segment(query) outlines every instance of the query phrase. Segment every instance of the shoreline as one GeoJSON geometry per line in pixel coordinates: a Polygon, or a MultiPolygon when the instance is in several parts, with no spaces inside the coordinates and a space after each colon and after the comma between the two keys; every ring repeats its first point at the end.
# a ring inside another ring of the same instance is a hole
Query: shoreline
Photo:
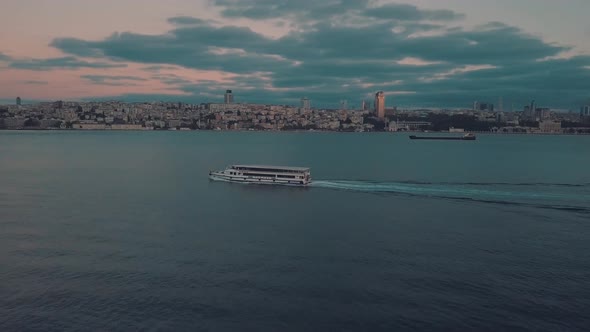
{"type": "Polygon", "coordinates": [[[510,136],[520,135],[525,136],[529,135],[534,136],[590,136],[590,133],[562,133],[540,132],[510,132],[512,133],[500,132],[467,131],[459,133],[452,133],[444,131],[399,131],[395,132],[391,131],[348,131],[326,130],[250,130],[246,129],[230,130],[200,129],[179,130],[159,129],[72,129],[50,128],[37,129],[31,128],[21,128],[19,129],[0,129],[0,132],[88,132],[202,132],[256,132],[291,133],[343,133],[341,134],[385,133],[394,135],[417,134],[415,133],[426,134],[441,134],[454,135],[472,133],[472,134],[501,136],[505,135],[510,136]]]}

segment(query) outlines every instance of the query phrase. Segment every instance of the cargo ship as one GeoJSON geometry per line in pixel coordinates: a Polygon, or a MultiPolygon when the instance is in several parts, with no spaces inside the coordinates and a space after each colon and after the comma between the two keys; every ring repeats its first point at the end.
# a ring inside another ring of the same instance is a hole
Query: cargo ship
{"type": "Polygon", "coordinates": [[[409,138],[413,140],[466,140],[471,141],[476,140],[476,136],[472,133],[468,133],[462,136],[422,136],[410,135],[409,138]]]}

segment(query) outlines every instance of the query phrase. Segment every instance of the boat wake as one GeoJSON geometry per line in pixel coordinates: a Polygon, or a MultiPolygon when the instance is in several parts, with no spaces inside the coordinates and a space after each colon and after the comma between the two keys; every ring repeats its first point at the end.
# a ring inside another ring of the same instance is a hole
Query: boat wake
{"type": "Polygon", "coordinates": [[[366,193],[417,196],[482,202],[509,205],[521,205],[590,213],[590,184],[564,184],[542,183],[448,183],[414,182],[383,182],[339,180],[320,180],[311,182],[311,187],[318,188],[366,193]]]}

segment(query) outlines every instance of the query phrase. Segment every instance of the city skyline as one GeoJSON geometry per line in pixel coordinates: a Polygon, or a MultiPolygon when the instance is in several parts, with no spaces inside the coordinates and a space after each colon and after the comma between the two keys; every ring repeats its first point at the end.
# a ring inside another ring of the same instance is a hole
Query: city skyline
{"type": "Polygon", "coordinates": [[[146,1],[141,11],[133,10],[134,1],[107,1],[101,4],[80,4],[65,0],[51,2],[7,0],[0,16],[0,29],[10,32],[0,47],[0,103],[13,103],[18,95],[24,102],[44,100],[94,100],[218,102],[224,100],[223,91],[230,89],[238,92],[236,102],[258,102],[297,105],[304,95],[317,106],[336,105],[342,100],[350,100],[354,105],[381,90],[394,101],[388,107],[468,107],[476,100],[502,101],[520,108],[534,99],[547,107],[575,109],[590,102],[590,41],[583,37],[590,32],[590,25],[581,14],[590,9],[588,1],[572,0],[565,6],[555,2],[526,0],[516,4],[506,1],[503,7],[481,1],[450,0],[438,1],[355,1],[307,2],[283,0],[278,2],[221,0],[207,1],[173,1],[165,6],[155,1],[146,1]],[[559,21],[559,27],[543,23],[559,21]]]}

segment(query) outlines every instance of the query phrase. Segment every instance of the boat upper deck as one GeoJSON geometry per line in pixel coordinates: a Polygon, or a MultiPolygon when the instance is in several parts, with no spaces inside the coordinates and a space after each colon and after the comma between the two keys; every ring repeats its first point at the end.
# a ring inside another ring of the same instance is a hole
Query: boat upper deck
{"type": "Polygon", "coordinates": [[[254,171],[261,172],[259,171],[266,172],[270,172],[291,173],[305,173],[310,171],[310,168],[304,167],[277,166],[269,165],[232,165],[231,168],[238,170],[254,171]]]}

